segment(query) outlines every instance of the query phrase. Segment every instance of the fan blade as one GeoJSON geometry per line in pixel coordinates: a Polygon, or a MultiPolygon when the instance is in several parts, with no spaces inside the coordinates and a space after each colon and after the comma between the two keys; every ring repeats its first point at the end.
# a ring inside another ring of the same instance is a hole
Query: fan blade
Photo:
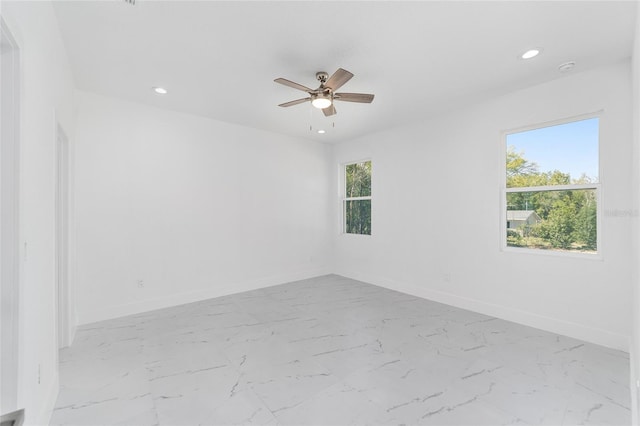
{"type": "Polygon", "coordinates": [[[305,98],[304,98],[288,102],[279,105],[277,106],[283,107],[287,107],[303,103],[312,99],[309,97],[305,98]]]}
{"type": "Polygon", "coordinates": [[[340,68],[325,82],[324,86],[331,89],[334,93],[337,90],[354,76],[352,73],[341,68],[340,68]]]}
{"type": "Polygon", "coordinates": [[[283,78],[278,78],[273,81],[302,91],[309,92],[313,92],[314,90],[302,85],[283,78]]]}
{"type": "Polygon", "coordinates": [[[337,112],[333,103],[328,107],[323,109],[322,110],[325,116],[331,116],[336,114],[337,112]]]}
{"type": "Polygon", "coordinates": [[[350,93],[335,93],[334,98],[335,100],[351,102],[366,103],[371,103],[374,98],[374,94],[350,93]]]}

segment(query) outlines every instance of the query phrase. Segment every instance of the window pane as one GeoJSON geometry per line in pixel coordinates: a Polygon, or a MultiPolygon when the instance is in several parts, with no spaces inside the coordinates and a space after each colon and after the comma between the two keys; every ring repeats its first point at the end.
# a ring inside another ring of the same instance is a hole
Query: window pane
{"type": "Polygon", "coordinates": [[[597,249],[597,202],[595,189],[581,190],[543,191],[512,193],[507,193],[506,225],[507,229],[507,246],[566,251],[575,251],[596,253],[597,249]]]}
{"type": "Polygon", "coordinates": [[[507,148],[506,165],[507,187],[519,187],[595,183],[599,181],[598,156],[599,118],[588,119],[506,135],[507,148]]]}
{"type": "Polygon", "coordinates": [[[345,166],[345,181],[346,185],[345,192],[345,198],[361,197],[366,196],[371,196],[371,161],[352,164],[345,166]]]}
{"type": "Polygon", "coordinates": [[[345,211],[345,233],[371,235],[371,200],[347,200],[344,205],[345,211]]]}

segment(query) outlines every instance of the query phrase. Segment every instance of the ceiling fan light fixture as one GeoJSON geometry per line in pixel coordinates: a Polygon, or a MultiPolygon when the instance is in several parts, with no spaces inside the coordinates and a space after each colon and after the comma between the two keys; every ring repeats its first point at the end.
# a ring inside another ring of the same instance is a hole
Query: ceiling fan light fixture
{"type": "Polygon", "coordinates": [[[313,97],[311,102],[314,107],[320,109],[324,109],[330,106],[331,106],[332,102],[330,96],[322,94],[320,94],[313,97]]]}

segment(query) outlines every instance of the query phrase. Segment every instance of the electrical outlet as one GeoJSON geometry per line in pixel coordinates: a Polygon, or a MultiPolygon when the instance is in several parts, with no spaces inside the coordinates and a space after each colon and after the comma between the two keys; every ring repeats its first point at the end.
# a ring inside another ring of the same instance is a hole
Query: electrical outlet
{"type": "Polygon", "coordinates": [[[451,282],[451,274],[450,272],[446,272],[445,274],[444,272],[443,278],[445,282],[451,282]]]}
{"type": "Polygon", "coordinates": [[[144,288],[144,281],[142,280],[138,280],[137,284],[138,288],[144,288]]]}

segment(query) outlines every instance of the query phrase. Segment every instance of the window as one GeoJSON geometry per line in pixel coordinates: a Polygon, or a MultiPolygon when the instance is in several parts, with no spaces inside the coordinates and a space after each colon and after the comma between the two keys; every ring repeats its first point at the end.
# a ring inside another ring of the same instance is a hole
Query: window
{"type": "Polygon", "coordinates": [[[505,182],[503,221],[505,225],[503,241],[506,247],[568,252],[597,253],[599,244],[598,226],[599,208],[599,161],[598,157],[599,135],[599,119],[596,117],[506,134],[505,182]]]}
{"type": "Polygon", "coordinates": [[[357,163],[347,164],[344,167],[344,180],[345,184],[343,202],[343,229],[345,233],[352,234],[371,235],[371,183],[372,165],[371,161],[366,161],[357,163]]]}

